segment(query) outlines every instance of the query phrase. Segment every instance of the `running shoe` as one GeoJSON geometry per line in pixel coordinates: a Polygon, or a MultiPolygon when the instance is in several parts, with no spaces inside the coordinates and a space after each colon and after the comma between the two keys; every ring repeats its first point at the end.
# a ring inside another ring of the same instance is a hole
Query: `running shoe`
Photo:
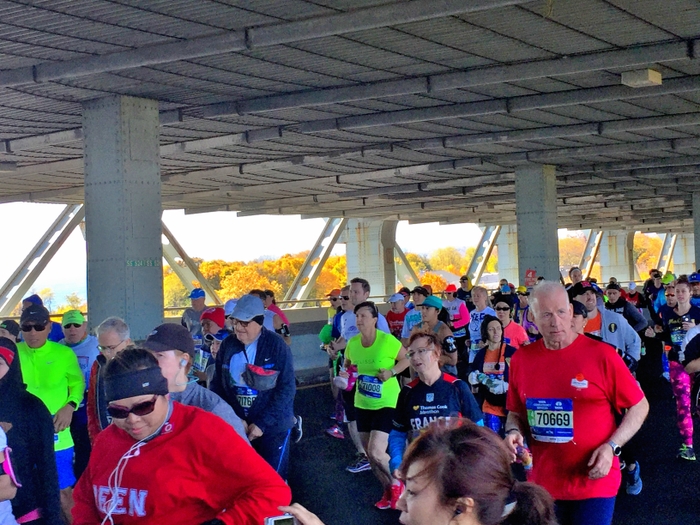
{"type": "Polygon", "coordinates": [[[684,444],[680,448],[677,455],[678,458],[689,461],[696,461],[696,456],[693,447],[684,444]]]}
{"type": "Polygon", "coordinates": [[[379,501],[375,503],[375,507],[382,510],[390,509],[392,508],[391,503],[392,491],[385,491],[382,497],[379,501]]]}
{"type": "Polygon", "coordinates": [[[294,443],[298,443],[301,439],[303,435],[302,422],[302,417],[298,414],[295,418],[294,425],[291,430],[291,438],[294,443]]]}
{"type": "Polygon", "coordinates": [[[346,470],[352,473],[357,473],[365,471],[371,470],[371,466],[368,459],[366,455],[362,454],[357,454],[356,461],[346,467],[346,470]]]}
{"type": "Polygon", "coordinates": [[[643,484],[640,475],[640,467],[638,462],[635,462],[635,469],[631,471],[627,469],[624,470],[624,474],[626,482],[626,490],[627,494],[637,496],[635,495],[639,495],[642,490],[643,484]]]}
{"type": "Polygon", "coordinates": [[[336,424],[334,425],[333,425],[324,431],[329,435],[329,436],[340,439],[344,439],[344,433],[342,429],[336,424]]]}
{"type": "Polygon", "coordinates": [[[391,509],[397,509],[397,504],[399,500],[402,495],[405,488],[403,482],[399,481],[399,484],[393,484],[390,488],[391,497],[390,498],[391,509]]]}

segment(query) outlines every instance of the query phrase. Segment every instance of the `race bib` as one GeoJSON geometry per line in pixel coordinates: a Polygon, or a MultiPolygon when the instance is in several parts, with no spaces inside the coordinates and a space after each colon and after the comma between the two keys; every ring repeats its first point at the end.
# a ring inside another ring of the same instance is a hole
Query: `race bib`
{"type": "Polygon", "coordinates": [[[357,381],[357,388],[359,393],[364,396],[372,398],[381,398],[382,389],[383,383],[379,378],[365,375],[359,375],[357,381]]]}
{"type": "Polygon", "coordinates": [[[682,329],[671,330],[671,331],[670,335],[672,344],[677,345],[681,345],[683,341],[686,332],[681,328],[682,329]]]}
{"type": "Polygon", "coordinates": [[[573,440],[574,435],[573,418],[573,400],[569,399],[554,399],[528,398],[526,404],[528,421],[533,438],[538,441],[552,443],[565,443],[573,440]]]}
{"type": "Polygon", "coordinates": [[[247,387],[237,387],[237,393],[236,397],[238,402],[243,409],[246,415],[253,404],[258,394],[257,390],[252,389],[247,387]]]}

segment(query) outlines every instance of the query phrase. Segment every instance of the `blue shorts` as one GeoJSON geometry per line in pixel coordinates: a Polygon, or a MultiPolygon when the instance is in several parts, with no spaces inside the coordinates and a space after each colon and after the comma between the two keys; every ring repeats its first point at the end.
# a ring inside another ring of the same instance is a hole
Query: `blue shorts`
{"type": "Polygon", "coordinates": [[[616,497],[611,497],[607,498],[593,498],[581,500],[555,500],[555,509],[559,523],[562,525],[611,525],[613,516],[616,497]]]}
{"type": "Polygon", "coordinates": [[[62,490],[66,488],[71,487],[76,484],[76,479],[74,475],[73,464],[74,448],[72,447],[59,451],[55,451],[56,464],[58,473],[59,483],[59,488],[62,490]]]}

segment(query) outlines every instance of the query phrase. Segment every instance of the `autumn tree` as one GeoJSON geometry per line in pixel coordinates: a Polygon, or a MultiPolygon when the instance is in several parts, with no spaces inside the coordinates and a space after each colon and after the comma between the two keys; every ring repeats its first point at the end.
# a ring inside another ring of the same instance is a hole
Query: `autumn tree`
{"type": "Polygon", "coordinates": [[[566,268],[579,265],[586,245],[586,238],[582,235],[570,235],[559,239],[559,256],[560,266],[566,268]]]}
{"type": "Polygon", "coordinates": [[[463,266],[463,256],[455,247],[448,247],[435,250],[430,256],[429,259],[430,266],[432,270],[441,270],[456,274],[459,274],[462,266],[463,266]]]}
{"type": "Polygon", "coordinates": [[[187,290],[180,280],[176,273],[168,266],[163,266],[163,281],[164,303],[165,307],[172,307],[187,306],[189,303],[187,290]]]}
{"type": "Polygon", "coordinates": [[[222,300],[227,300],[231,298],[238,298],[247,293],[252,289],[270,289],[274,291],[276,295],[283,295],[283,290],[278,282],[270,280],[268,277],[261,275],[255,265],[245,265],[235,272],[229,275],[223,279],[219,294],[222,300]]]}
{"type": "Polygon", "coordinates": [[[444,291],[448,283],[447,284],[446,280],[439,275],[431,272],[426,272],[420,277],[421,281],[421,285],[429,285],[432,289],[435,294],[438,294],[444,291]]]}
{"type": "Polygon", "coordinates": [[[413,253],[406,253],[406,258],[411,265],[415,273],[419,274],[423,272],[432,270],[428,258],[422,255],[413,253]]]}

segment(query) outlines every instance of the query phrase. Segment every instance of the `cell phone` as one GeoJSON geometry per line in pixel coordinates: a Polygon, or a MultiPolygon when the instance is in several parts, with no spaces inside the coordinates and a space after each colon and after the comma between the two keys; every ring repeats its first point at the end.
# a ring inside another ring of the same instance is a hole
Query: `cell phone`
{"type": "Polygon", "coordinates": [[[265,518],[264,525],[299,525],[299,523],[293,515],[287,514],[278,516],[265,518]]]}

